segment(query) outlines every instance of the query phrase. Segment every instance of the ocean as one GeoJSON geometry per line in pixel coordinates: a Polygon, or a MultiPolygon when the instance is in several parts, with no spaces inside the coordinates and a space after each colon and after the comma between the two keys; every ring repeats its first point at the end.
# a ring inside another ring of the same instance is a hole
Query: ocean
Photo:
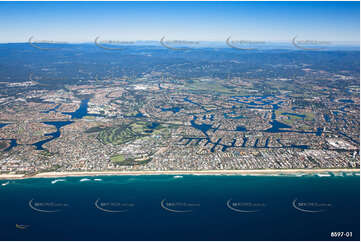
{"type": "Polygon", "coordinates": [[[91,177],[42,178],[6,181],[0,180],[0,240],[239,240],[243,241],[260,240],[360,240],[360,177],[354,173],[343,173],[338,175],[330,174],[324,175],[232,176],[185,175],[181,176],[164,175],[138,176],[113,176],[91,177]],[[331,232],[344,232],[338,234],[331,232]]]}

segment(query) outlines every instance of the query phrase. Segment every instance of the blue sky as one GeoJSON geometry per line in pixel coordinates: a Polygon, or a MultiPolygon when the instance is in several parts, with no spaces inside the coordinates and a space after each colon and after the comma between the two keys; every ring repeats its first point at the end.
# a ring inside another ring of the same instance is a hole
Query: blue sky
{"type": "Polygon", "coordinates": [[[97,35],[106,40],[158,40],[164,36],[168,39],[177,40],[196,40],[223,41],[229,36],[238,40],[273,41],[287,41],[296,35],[301,39],[325,41],[359,41],[360,31],[360,7],[359,2],[80,2],[0,2],[0,42],[25,42],[32,35],[38,40],[47,40],[77,42],[92,42],[97,35]]]}

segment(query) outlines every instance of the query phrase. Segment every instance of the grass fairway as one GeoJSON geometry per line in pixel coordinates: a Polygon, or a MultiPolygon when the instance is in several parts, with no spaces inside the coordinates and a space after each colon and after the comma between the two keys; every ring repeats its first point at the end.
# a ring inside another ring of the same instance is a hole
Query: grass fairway
{"type": "Polygon", "coordinates": [[[124,125],[107,128],[103,130],[98,134],[98,138],[101,142],[106,144],[110,143],[116,145],[124,144],[133,141],[142,137],[148,136],[152,134],[156,131],[165,128],[158,123],[142,121],[138,121],[127,125],[124,125]]]}
{"type": "Polygon", "coordinates": [[[106,129],[100,132],[98,136],[98,139],[102,142],[106,144],[109,143],[117,145],[126,143],[134,140],[138,138],[140,135],[132,130],[130,126],[123,125],[125,126],[114,127],[106,129]]]}

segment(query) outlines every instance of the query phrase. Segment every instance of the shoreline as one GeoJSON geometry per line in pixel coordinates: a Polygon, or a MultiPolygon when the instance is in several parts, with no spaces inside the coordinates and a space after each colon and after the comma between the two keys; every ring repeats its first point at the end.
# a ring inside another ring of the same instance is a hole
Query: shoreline
{"type": "Polygon", "coordinates": [[[113,176],[154,175],[276,175],[299,174],[311,174],[328,173],[351,172],[356,172],[360,173],[360,169],[334,168],[336,169],[270,169],[248,170],[215,170],[193,171],[183,171],[179,170],[177,171],[114,171],[92,172],[91,171],[85,172],[46,172],[40,173],[30,176],[22,174],[0,174],[0,180],[16,180],[20,179],[43,178],[50,178],[73,177],[86,177],[109,176],[113,176]]]}

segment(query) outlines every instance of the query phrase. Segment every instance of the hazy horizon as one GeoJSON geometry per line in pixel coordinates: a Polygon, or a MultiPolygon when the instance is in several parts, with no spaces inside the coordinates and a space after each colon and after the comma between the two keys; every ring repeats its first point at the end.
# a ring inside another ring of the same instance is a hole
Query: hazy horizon
{"type": "Polygon", "coordinates": [[[360,7],[359,2],[220,2],[101,2],[25,2],[0,2],[0,43],[12,43],[27,42],[31,35],[38,40],[67,41],[73,43],[93,42],[95,37],[99,36],[106,40],[121,40],[126,41],[143,40],[150,40],[159,41],[164,35],[167,39],[176,40],[217,41],[222,42],[230,36],[236,40],[271,41],[289,41],[295,36],[303,40],[332,41],[347,41],[360,42],[360,7]]]}

